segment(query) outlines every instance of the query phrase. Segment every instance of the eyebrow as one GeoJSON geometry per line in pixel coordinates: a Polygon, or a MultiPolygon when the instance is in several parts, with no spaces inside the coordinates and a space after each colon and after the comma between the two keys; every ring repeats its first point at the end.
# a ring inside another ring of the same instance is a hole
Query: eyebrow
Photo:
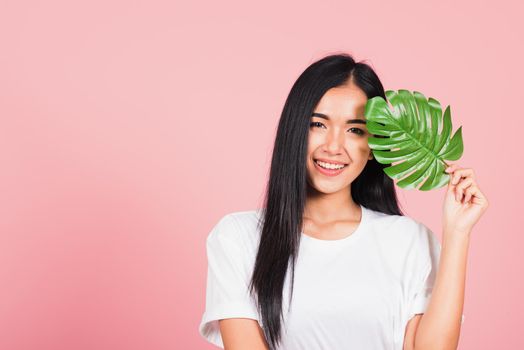
{"type": "MultiPolygon", "coordinates": [[[[346,119],[346,124],[358,123],[359,124],[366,124],[366,120],[360,119],[348,119],[347,121],[346,119]]],[[[314,112],[312,115],[313,118],[315,116],[326,120],[330,120],[330,118],[325,114],[314,112]]]]}

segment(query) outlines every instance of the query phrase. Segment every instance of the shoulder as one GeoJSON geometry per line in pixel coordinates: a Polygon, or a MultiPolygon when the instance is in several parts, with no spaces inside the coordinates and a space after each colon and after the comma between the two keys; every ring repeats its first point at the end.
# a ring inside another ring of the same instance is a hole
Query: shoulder
{"type": "Polygon", "coordinates": [[[387,254],[394,255],[397,260],[399,256],[406,257],[415,254],[438,250],[440,248],[440,244],[436,236],[429,227],[420,221],[407,215],[395,215],[387,214],[371,210],[369,217],[370,226],[374,237],[376,237],[376,244],[384,250],[387,254]]]}
{"type": "Polygon", "coordinates": [[[240,246],[240,248],[253,249],[257,246],[259,239],[259,223],[261,216],[261,209],[255,209],[251,210],[239,211],[224,214],[213,227],[207,238],[208,245],[217,242],[230,244],[240,246]]]}
{"type": "Polygon", "coordinates": [[[440,244],[434,233],[424,224],[418,220],[406,215],[393,215],[376,212],[372,212],[369,219],[371,231],[370,237],[374,248],[378,251],[383,261],[395,276],[406,283],[426,272],[429,266],[438,259],[440,250],[440,244]]]}
{"type": "Polygon", "coordinates": [[[429,235],[433,234],[427,226],[418,220],[406,215],[398,215],[388,214],[368,209],[369,215],[369,219],[370,225],[374,232],[378,235],[380,239],[390,240],[394,240],[400,243],[407,243],[426,238],[429,235]]]}

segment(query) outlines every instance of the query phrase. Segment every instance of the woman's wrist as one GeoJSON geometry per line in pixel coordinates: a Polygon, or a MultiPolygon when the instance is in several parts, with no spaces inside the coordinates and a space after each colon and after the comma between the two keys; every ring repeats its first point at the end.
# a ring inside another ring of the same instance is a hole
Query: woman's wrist
{"type": "Polygon", "coordinates": [[[442,238],[444,244],[444,241],[449,242],[467,242],[469,243],[470,236],[471,234],[471,230],[461,230],[450,228],[444,228],[442,238]]]}

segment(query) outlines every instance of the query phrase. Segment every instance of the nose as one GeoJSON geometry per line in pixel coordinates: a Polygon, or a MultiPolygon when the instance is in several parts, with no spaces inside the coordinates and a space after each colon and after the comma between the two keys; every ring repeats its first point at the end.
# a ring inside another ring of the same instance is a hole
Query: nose
{"type": "Polygon", "coordinates": [[[344,129],[340,128],[332,128],[328,133],[325,145],[325,150],[331,154],[337,154],[341,153],[344,146],[345,140],[344,129]]]}

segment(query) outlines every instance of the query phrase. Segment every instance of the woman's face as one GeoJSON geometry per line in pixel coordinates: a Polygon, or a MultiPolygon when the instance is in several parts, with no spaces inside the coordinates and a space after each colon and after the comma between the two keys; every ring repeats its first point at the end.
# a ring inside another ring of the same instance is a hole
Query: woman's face
{"type": "Polygon", "coordinates": [[[373,157],[367,142],[369,135],[365,123],[364,113],[367,97],[363,91],[352,83],[348,85],[332,88],[325,93],[315,108],[310,120],[310,126],[308,140],[307,174],[309,185],[318,191],[324,193],[334,193],[342,190],[346,190],[363,169],[369,159],[373,157]],[[342,169],[325,169],[321,166],[334,168],[344,165],[342,169]],[[318,163],[317,161],[322,161],[333,164],[318,163]]]}

